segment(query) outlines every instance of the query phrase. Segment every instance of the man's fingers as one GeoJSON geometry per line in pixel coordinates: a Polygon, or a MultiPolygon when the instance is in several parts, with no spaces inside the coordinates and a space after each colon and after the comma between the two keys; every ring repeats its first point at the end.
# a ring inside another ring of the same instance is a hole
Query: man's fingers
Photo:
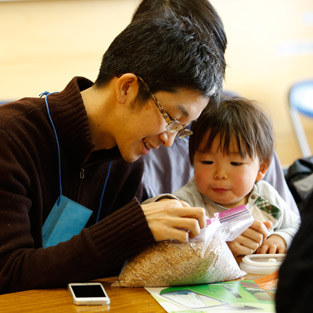
{"type": "Polygon", "coordinates": [[[174,225],[180,225],[179,228],[183,229],[189,233],[189,237],[192,238],[193,238],[199,235],[200,233],[200,226],[197,220],[196,219],[188,218],[182,218],[180,219],[178,221],[178,219],[174,221],[173,227],[177,228],[178,227],[174,225]]]}
{"type": "Polygon", "coordinates": [[[186,202],[182,200],[179,200],[179,201],[183,207],[190,207],[190,205],[186,202]]]}
{"type": "Polygon", "coordinates": [[[187,242],[189,238],[189,234],[186,230],[182,229],[179,229],[171,227],[166,227],[164,232],[162,233],[164,236],[164,238],[160,237],[160,240],[157,241],[168,240],[176,240],[182,242],[187,242]]]}
{"type": "Polygon", "coordinates": [[[174,211],[168,212],[170,216],[171,215],[181,218],[180,221],[177,221],[178,227],[185,227],[181,224],[187,225],[190,224],[192,228],[186,228],[191,230],[195,228],[204,228],[206,225],[206,218],[205,211],[203,208],[197,207],[192,207],[184,201],[181,201],[183,206],[185,202],[187,205],[180,208],[179,207],[174,211]]]}
{"type": "Polygon", "coordinates": [[[198,207],[190,207],[186,202],[170,199],[172,200],[165,200],[142,205],[142,208],[147,220],[152,233],[157,241],[163,240],[174,239],[181,241],[185,241],[190,237],[194,237],[200,234],[200,229],[206,227],[206,220],[205,209],[198,207]]]}

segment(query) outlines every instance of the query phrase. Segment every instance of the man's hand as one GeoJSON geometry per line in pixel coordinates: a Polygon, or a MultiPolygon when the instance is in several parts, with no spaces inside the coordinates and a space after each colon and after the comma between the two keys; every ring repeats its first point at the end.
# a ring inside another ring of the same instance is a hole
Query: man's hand
{"type": "Polygon", "coordinates": [[[227,242],[228,245],[234,256],[236,257],[240,255],[248,255],[253,253],[261,246],[268,235],[268,229],[270,229],[273,224],[269,221],[263,222],[255,220],[253,224],[234,240],[231,242],[227,242]]]}
{"type": "Polygon", "coordinates": [[[287,252],[286,244],[285,240],[281,237],[277,235],[272,235],[265,239],[262,245],[256,251],[257,254],[282,254],[287,252]]]}
{"type": "Polygon", "coordinates": [[[200,232],[200,230],[206,226],[206,217],[204,208],[198,207],[190,207],[186,202],[172,199],[167,199],[162,201],[141,205],[152,233],[156,241],[168,240],[173,239],[183,242],[186,242],[190,238],[196,237],[200,232]]]}

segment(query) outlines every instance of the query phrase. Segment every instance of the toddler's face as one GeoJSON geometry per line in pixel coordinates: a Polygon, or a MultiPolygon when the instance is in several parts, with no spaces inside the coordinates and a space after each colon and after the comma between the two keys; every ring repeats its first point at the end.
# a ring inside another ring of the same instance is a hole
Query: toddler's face
{"type": "Polygon", "coordinates": [[[234,140],[231,141],[229,154],[225,154],[218,148],[219,142],[219,138],[215,138],[210,152],[200,152],[199,150],[195,153],[194,160],[195,181],[199,191],[215,202],[227,208],[232,208],[247,203],[250,191],[252,190],[254,183],[258,180],[260,180],[267,170],[267,166],[263,163],[260,163],[258,156],[252,159],[247,154],[245,158],[241,157],[238,147],[234,140]]]}

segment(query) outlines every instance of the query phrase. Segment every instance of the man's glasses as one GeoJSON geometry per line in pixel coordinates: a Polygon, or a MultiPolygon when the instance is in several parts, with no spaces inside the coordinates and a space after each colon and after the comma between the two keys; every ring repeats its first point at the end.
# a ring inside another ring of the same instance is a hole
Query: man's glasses
{"type": "Polygon", "coordinates": [[[173,133],[177,133],[178,138],[185,138],[191,135],[192,135],[192,131],[184,127],[178,120],[174,119],[167,113],[159,102],[156,97],[151,91],[149,87],[145,81],[139,76],[137,75],[138,79],[142,82],[144,86],[150,95],[150,96],[160,112],[167,123],[166,127],[167,131],[173,133]]]}

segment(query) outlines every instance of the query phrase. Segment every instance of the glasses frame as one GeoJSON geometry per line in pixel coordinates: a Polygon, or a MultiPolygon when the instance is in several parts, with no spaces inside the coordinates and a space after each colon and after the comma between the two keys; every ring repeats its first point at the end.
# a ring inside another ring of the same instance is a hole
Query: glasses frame
{"type": "Polygon", "coordinates": [[[166,111],[160,103],[156,97],[151,91],[149,87],[145,81],[139,76],[137,75],[138,78],[142,83],[152,99],[159,111],[162,115],[167,124],[166,129],[168,132],[173,133],[177,133],[178,138],[185,138],[193,134],[193,132],[185,127],[183,124],[176,119],[172,118],[166,111]]]}

